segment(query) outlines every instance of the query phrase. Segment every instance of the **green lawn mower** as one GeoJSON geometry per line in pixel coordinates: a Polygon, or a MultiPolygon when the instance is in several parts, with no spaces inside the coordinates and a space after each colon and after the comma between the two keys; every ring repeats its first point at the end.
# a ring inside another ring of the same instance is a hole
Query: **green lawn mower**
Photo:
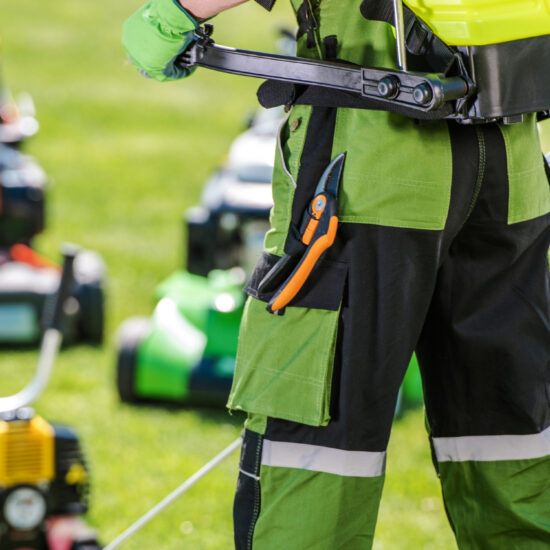
{"type": "MultiPolygon", "coordinates": [[[[208,180],[203,191],[201,205],[190,209],[185,215],[187,242],[187,265],[185,270],[177,271],[157,287],[155,297],[158,301],[152,316],[132,318],[125,321],[119,329],[117,356],[117,387],[121,399],[126,402],[153,401],[197,405],[224,406],[229,392],[234,369],[239,327],[245,298],[243,288],[261,252],[272,202],[271,178],[277,129],[283,119],[281,110],[259,111],[248,130],[235,140],[230,149],[227,163],[208,180]]],[[[418,368],[414,359],[403,385],[398,409],[422,403],[422,392],[418,368]]]]}
{"type": "Polygon", "coordinates": [[[273,151],[277,130],[281,117],[280,112],[261,111],[253,120],[249,129],[237,138],[230,149],[227,162],[210,177],[203,191],[201,205],[188,210],[184,216],[187,239],[187,268],[173,274],[156,289],[158,303],[151,318],[128,318],[119,329],[117,384],[122,401],[157,400],[190,404],[223,405],[228,395],[234,368],[238,331],[244,303],[243,289],[246,278],[260,253],[272,203],[270,180],[273,166],[273,151]]]}
{"type": "MultiPolygon", "coordinates": [[[[31,157],[21,152],[21,147],[26,138],[37,132],[38,126],[32,107],[32,101],[27,96],[19,105],[11,100],[11,96],[0,89],[0,345],[37,345],[44,330],[44,314],[47,302],[51,301],[58,285],[61,271],[60,266],[37,253],[32,247],[32,239],[45,228],[45,189],[47,185],[47,176],[39,164],[31,157]]],[[[63,326],[65,340],[69,342],[83,341],[94,344],[101,343],[103,335],[105,265],[99,254],[89,251],[82,251],[76,260],[74,280],[71,291],[72,308],[63,326]]]]}

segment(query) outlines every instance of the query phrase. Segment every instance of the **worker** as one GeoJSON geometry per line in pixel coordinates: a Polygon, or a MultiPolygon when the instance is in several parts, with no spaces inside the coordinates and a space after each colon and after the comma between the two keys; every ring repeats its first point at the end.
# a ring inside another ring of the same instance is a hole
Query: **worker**
{"type": "MultiPolygon", "coordinates": [[[[429,440],[449,520],[460,550],[550,549],[550,280],[547,255],[550,244],[550,192],[534,114],[524,115],[522,123],[465,125],[452,120],[421,122],[390,111],[294,104],[281,128],[273,176],[273,208],[263,253],[246,288],[248,298],[241,326],[236,370],[228,407],[248,412],[234,507],[235,546],[237,550],[368,550],[372,545],[384,478],[387,447],[399,388],[414,349],[422,372],[429,440]],[[281,257],[303,250],[302,221],[328,164],[342,153],[346,155],[338,193],[338,227],[335,239],[291,303],[276,315],[268,309],[276,290],[260,284],[281,257]]],[[[297,54],[301,57],[344,60],[362,66],[397,67],[394,30],[377,0],[291,0],[298,21],[297,54]]],[[[125,22],[123,42],[131,59],[142,73],[159,80],[176,80],[190,72],[177,66],[174,59],[191,44],[197,24],[244,0],[152,0],[125,22]]],[[[269,10],[274,0],[256,0],[269,10]]]]}

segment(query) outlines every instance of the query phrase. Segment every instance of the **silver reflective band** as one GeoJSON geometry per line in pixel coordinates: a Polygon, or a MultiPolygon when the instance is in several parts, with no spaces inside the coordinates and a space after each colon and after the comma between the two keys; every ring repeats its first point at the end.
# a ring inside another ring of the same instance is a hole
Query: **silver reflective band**
{"type": "Polygon", "coordinates": [[[386,452],[347,451],[326,447],[307,444],[291,443],[264,440],[261,464],[266,466],[294,468],[327,473],[343,476],[364,477],[374,477],[381,476],[385,470],[386,452]]]}
{"type": "Polygon", "coordinates": [[[550,427],[537,434],[519,435],[473,436],[467,436],[451,438],[433,438],[436,455],[439,462],[484,461],[518,460],[539,458],[550,455],[550,427]]]}

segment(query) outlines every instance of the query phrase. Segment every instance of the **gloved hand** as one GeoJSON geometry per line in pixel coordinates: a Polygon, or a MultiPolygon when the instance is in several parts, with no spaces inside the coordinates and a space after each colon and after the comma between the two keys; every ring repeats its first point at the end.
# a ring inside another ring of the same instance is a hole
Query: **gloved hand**
{"type": "Polygon", "coordinates": [[[132,62],[142,74],[160,81],[179,79],[189,75],[191,70],[176,67],[174,63],[176,57],[186,49],[193,40],[194,30],[198,25],[194,18],[179,4],[178,0],[151,0],[124,22],[122,42],[132,62]]]}

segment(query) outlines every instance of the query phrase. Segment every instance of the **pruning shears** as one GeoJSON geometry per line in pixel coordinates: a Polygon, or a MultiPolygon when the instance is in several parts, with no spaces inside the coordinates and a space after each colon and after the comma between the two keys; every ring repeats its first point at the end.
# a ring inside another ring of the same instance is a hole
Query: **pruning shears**
{"type": "Polygon", "coordinates": [[[300,230],[300,241],[307,247],[302,255],[288,254],[283,255],[261,281],[258,288],[260,293],[267,292],[273,289],[286,276],[285,280],[279,286],[267,306],[267,311],[279,315],[283,314],[285,308],[298,293],[314,269],[318,264],[322,255],[334,242],[338,226],[338,192],[345,159],[345,153],[341,153],[332,160],[325,170],[319,181],[312,199],[303,215],[300,230]]]}

